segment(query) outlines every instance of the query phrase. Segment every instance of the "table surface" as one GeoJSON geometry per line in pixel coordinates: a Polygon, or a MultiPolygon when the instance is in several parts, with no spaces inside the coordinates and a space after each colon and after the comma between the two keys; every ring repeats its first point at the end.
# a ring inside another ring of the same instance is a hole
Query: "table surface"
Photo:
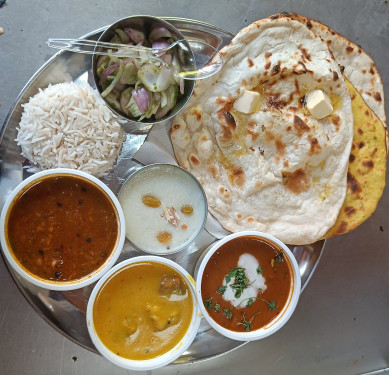
{"type": "MultiPolygon", "coordinates": [[[[246,374],[337,374],[388,373],[389,351],[389,251],[389,224],[388,220],[389,196],[386,188],[374,215],[352,233],[327,241],[323,256],[290,321],[277,333],[266,339],[248,344],[228,354],[199,363],[176,365],[149,372],[146,374],[235,374],[242,371],[246,374]]],[[[44,45],[49,37],[75,38],[129,15],[143,14],[192,18],[213,24],[235,33],[252,22],[282,11],[295,12],[321,21],[362,47],[375,61],[385,86],[385,95],[389,99],[389,5],[387,0],[324,1],[286,0],[239,1],[227,0],[144,1],[124,0],[111,1],[93,0],[37,0],[33,1],[9,0],[0,9],[0,25],[5,31],[0,37],[0,125],[4,121],[18,94],[35,71],[56,52],[44,45]]],[[[0,260],[0,373],[9,375],[18,374],[112,374],[128,374],[129,372],[114,366],[100,356],[86,350],[64,337],[44,321],[26,301],[14,283],[2,259],[0,260]]]]}

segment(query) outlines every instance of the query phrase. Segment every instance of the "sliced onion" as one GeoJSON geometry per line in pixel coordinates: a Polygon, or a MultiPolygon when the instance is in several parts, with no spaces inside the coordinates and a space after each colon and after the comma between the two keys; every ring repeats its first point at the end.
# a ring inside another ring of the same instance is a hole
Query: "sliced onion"
{"type": "Polygon", "coordinates": [[[157,40],[163,38],[168,38],[172,37],[172,35],[170,31],[166,28],[162,26],[158,27],[156,27],[150,32],[149,39],[151,43],[152,43],[157,40]]]}
{"type": "Polygon", "coordinates": [[[118,96],[116,92],[113,92],[116,90],[112,90],[105,98],[108,103],[116,110],[120,112],[121,110],[121,106],[119,101],[120,95],[118,96]]]}
{"type": "Polygon", "coordinates": [[[127,85],[136,83],[138,79],[137,77],[137,73],[138,69],[135,66],[132,61],[126,60],[129,63],[124,63],[123,73],[119,83],[127,85]]]}
{"type": "Polygon", "coordinates": [[[166,90],[161,92],[161,99],[160,104],[161,108],[163,108],[168,104],[168,100],[166,90]]]}
{"type": "Polygon", "coordinates": [[[109,57],[101,55],[98,58],[96,66],[96,70],[100,68],[99,67],[106,61],[109,60],[109,57]]]}
{"type": "Polygon", "coordinates": [[[166,90],[167,102],[167,103],[163,108],[161,107],[155,114],[155,118],[158,120],[164,117],[175,105],[177,101],[178,94],[178,90],[177,86],[173,85],[166,90]]]}
{"type": "Polygon", "coordinates": [[[130,42],[130,38],[129,35],[122,30],[120,29],[116,29],[115,32],[119,37],[121,41],[121,43],[126,44],[130,42]]]}
{"type": "Polygon", "coordinates": [[[129,110],[128,112],[127,106],[131,98],[131,97],[132,87],[128,88],[121,93],[120,100],[120,104],[121,108],[126,115],[130,115],[129,110]]]}
{"type": "Polygon", "coordinates": [[[180,77],[180,93],[183,94],[184,94],[184,81],[183,77],[180,77]]]}
{"type": "Polygon", "coordinates": [[[142,31],[132,28],[124,28],[124,32],[129,36],[134,43],[139,44],[137,43],[142,43],[145,39],[145,35],[142,31]]]}
{"type": "Polygon", "coordinates": [[[120,63],[116,63],[112,65],[105,71],[100,79],[99,83],[101,86],[110,74],[111,74],[119,67],[120,63]]]}
{"type": "Polygon", "coordinates": [[[163,61],[169,65],[171,65],[172,61],[172,55],[168,53],[165,54],[160,57],[163,61]]]}
{"type": "Polygon", "coordinates": [[[160,68],[153,64],[145,64],[141,66],[138,72],[138,77],[147,89],[153,92],[163,91],[167,89],[172,82],[174,82],[172,76],[171,72],[165,67],[160,68]]]}
{"type": "Polygon", "coordinates": [[[150,104],[151,100],[151,96],[150,94],[145,88],[141,87],[142,88],[132,90],[132,96],[137,105],[139,109],[142,113],[145,113],[150,104]]]}
{"type": "MultiPolygon", "coordinates": [[[[123,90],[127,88],[127,85],[125,84],[120,83],[120,79],[119,81],[115,87],[115,91],[116,89],[119,94],[120,97],[120,94],[123,90]]],[[[122,75],[121,79],[123,77],[124,73],[124,71],[122,75]]]]}
{"type": "Polygon", "coordinates": [[[152,49],[155,50],[165,49],[169,48],[170,44],[164,41],[161,41],[159,40],[152,43],[152,49]]]}
{"type": "Polygon", "coordinates": [[[157,91],[154,95],[153,100],[158,101],[160,101],[161,97],[161,94],[158,92],[157,91]]]}
{"type": "Polygon", "coordinates": [[[121,77],[123,70],[123,66],[125,66],[121,63],[119,63],[119,66],[118,71],[115,76],[113,80],[109,85],[101,94],[102,97],[104,97],[110,93],[115,87],[116,85],[119,81],[121,77]]]}
{"type": "Polygon", "coordinates": [[[161,119],[162,118],[168,113],[171,108],[170,109],[167,105],[163,108],[158,109],[158,110],[154,115],[157,120],[161,119]]]}

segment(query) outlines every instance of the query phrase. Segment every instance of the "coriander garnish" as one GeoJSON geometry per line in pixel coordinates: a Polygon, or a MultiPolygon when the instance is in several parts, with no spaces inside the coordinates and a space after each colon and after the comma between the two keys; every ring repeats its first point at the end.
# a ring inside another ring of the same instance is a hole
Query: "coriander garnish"
{"type": "Polygon", "coordinates": [[[256,270],[257,274],[262,274],[262,267],[260,266],[258,266],[256,270]]]}
{"type": "Polygon", "coordinates": [[[225,276],[226,283],[229,283],[234,276],[236,278],[235,279],[234,283],[230,285],[231,287],[235,292],[234,296],[238,299],[241,295],[244,289],[246,289],[250,282],[250,280],[246,277],[245,273],[245,269],[241,267],[235,267],[230,271],[228,275],[225,276]]]}
{"type": "Polygon", "coordinates": [[[274,257],[275,261],[278,263],[279,263],[283,262],[284,258],[284,256],[283,252],[281,252],[277,254],[278,255],[274,257]]]}
{"type": "Polygon", "coordinates": [[[250,331],[252,328],[252,322],[255,316],[259,314],[260,314],[260,312],[256,312],[258,313],[254,314],[250,320],[251,321],[247,321],[246,318],[246,314],[244,313],[242,318],[242,322],[238,322],[237,324],[239,325],[243,325],[244,326],[246,331],[250,331]]]}
{"type": "Polygon", "coordinates": [[[267,303],[268,307],[269,310],[272,311],[275,309],[277,304],[276,301],[266,301],[266,300],[261,298],[261,300],[267,303]]]}
{"type": "Polygon", "coordinates": [[[229,319],[232,319],[233,315],[230,309],[224,309],[223,312],[225,316],[229,319]]]}
{"type": "Polygon", "coordinates": [[[254,302],[254,298],[249,298],[246,304],[246,308],[247,307],[251,306],[254,302]]]}
{"type": "Polygon", "coordinates": [[[227,286],[223,286],[223,285],[219,287],[217,291],[217,293],[223,295],[227,288],[227,286]]]}
{"type": "Polygon", "coordinates": [[[268,306],[268,309],[271,311],[275,309],[276,307],[276,301],[269,301],[271,302],[267,302],[268,306]]]}
{"type": "Polygon", "coordinates": [[[221,308],[220,304],[215,304],[215,306],[214,307],[216,312],[219,312],[221,308]]]}
{"type": "Polygon", "coordinates": [[[214,306],[213,307],[212,301],[212,297],[207,300],[203,300],[204,305],[207,309],[212,310],[214,306]]]}

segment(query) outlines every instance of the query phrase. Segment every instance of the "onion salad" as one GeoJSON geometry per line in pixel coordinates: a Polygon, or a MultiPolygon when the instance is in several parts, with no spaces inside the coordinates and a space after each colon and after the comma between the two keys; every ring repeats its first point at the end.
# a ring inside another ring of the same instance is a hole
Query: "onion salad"
{"type": "MultiPolygon", "coordinates": [[[[168,68],[159,62],[149,58],[149,53],[134,52],[134,57],[100,56],[97,61],[96,71],[99,78],[99,85],[101,89],[101,96],[117,111],[140,121],[144,118],[148,119],[153,117],[158,120],[164,117],[175,105],[179,96],[184,94],[184,80],[173,75],[168,68]]],[[[147,38],[144,30],[132,28],[116,29],[115,34],[109,42],[131,45],[150,47],[155,50],[169,47],[174,40],[172,33],[166,28],[161,25],[151,30],[147,38]]],[[[179,47],[175,47],[159,57],[177,72],[181,70],[179,47]]]]}

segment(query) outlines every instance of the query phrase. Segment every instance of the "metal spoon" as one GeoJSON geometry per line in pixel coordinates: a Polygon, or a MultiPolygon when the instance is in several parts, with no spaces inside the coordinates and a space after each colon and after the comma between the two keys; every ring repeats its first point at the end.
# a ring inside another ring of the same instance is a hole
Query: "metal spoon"
{"type": "Polygon", "coordinates": [[[48,46],[53,48],[87,54],[93,54],[135,58],[141,56],[160,63],[170,70],[173,75],[177,77],[189,80],[194,80],[207,78],[220,71],[223,64],[222,56],[216,48],[202,41],[182,39],[175,41],[166,48],[151,48],[142,46],[112,43],[92,40],[78,39],[50,38],[47,42],[48,46]],[[178,46],[185,51],[191,49],[196,57],[196,66],[195,70],[193,62],[181,65],[182,71],[177,71],[170,65],[160,58],[176,46],[178,46]]]}

